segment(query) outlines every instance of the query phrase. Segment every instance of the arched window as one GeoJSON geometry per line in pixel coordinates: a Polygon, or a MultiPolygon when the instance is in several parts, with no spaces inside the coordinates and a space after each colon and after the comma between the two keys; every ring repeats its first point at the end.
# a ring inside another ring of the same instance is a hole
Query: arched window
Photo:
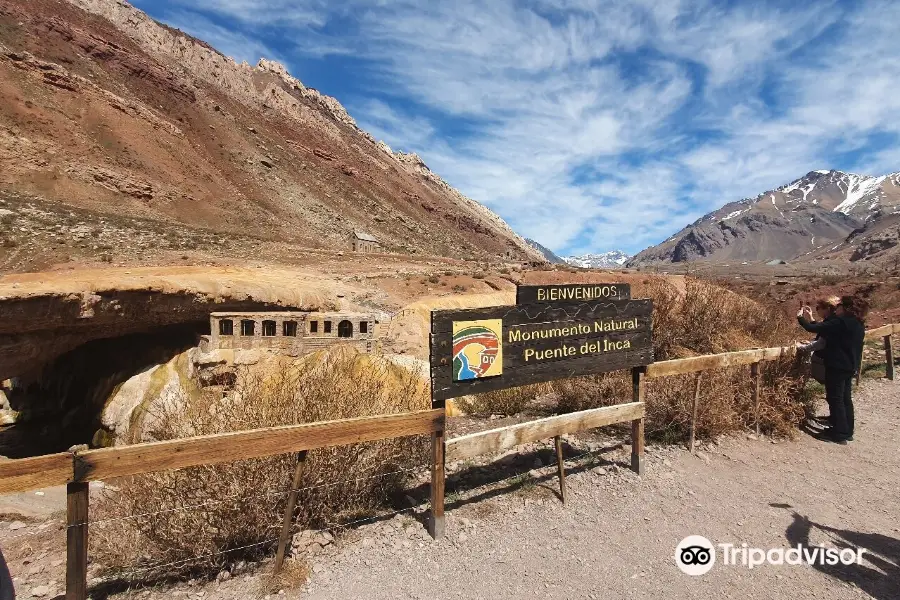
{"type": "Polygon", "coordinates": [[[353,337],[353,325],[351,321],[347,320],[342,320],[338,325],[338,337],[345,338],[349,338],[353,337]]]}

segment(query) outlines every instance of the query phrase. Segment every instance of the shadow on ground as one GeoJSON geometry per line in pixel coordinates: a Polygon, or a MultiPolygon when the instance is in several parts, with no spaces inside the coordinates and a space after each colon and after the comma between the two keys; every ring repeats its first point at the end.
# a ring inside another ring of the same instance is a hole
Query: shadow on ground
{"type": "MultiPolygon", "coordinates": [[[[816,546],[811,543],[811,534],[817,530],[831,537],[834,549],[865,549],[861,564],[842,565],[814,564],[811,567],[833,578],[853,586],[878,600],[895,600],[900,597],[900,540],[882,534],[851,531],[817,523],[806,517],[794,512],[793,521],[786,530],[785,535],[790,546],[794,547],[800,545],[811,550],[818,548],[824,550],[824,546],[816,546]]],[[[790,505],[772,504],[772,507],[790,509],[790,505]]]]}
{"type": "MultiPolygon", "coordinates": [[[[548,468],[557,466],[555,449],[549,447],[530,452],[511,454],[485,465],[473,465],[447,475],[445,482],[445,510],[454,510],[470,504],[476,505],[492,498],[537,487],[544,489],[561,500],[557,470],[548,468]],[[542,469],[541,475],[535,476],[532,472],[538,465],[538,460],[542,469]]],[[[601,454],[623,448],[625,444],[621,442],[612,443],[589,453],[563,442],[563,455],[567,462],[565,472],[567,476],[588,471],[597,467],[616,467],[629,470],[629,464],[607,460],[601,454]]],[[[431,485],[423,484],[412,490],[404,492],[419,503],[428,502],[431,485]]],[[[414,515],[426,527],[430,516],[427,511],[414,515]]]]}

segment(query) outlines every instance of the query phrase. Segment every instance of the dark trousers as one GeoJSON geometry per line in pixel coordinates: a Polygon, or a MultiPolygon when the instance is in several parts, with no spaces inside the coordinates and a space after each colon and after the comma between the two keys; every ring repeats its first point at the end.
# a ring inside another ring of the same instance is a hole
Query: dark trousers
{"type": "Polygon", "coordinates": [[[826,398],[830,411],[830,421],[835,435],[846,438],[852,436],[854,432],[854,409],[851,396],[853,373],[830,369],[826,369],[825,383],[826,393],[826,398]]]}

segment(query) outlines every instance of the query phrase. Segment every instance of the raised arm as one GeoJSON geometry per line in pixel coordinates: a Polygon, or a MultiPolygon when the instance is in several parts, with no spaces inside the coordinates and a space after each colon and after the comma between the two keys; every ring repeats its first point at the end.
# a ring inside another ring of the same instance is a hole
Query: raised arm
{"type": "Polygon", "coordinates": [[[809,321],[803,314],[798,314],[798,323],[807,331],[827,337],[834,334],[839,330],[841,323],[838,319],[831,319],[819,322],[815,322],[809,321]]]}

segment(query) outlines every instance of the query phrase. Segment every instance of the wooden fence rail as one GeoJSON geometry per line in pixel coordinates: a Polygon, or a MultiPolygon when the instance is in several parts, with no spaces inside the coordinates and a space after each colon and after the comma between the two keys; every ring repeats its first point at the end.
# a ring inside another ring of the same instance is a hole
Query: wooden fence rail
{"type": "Polygon", "coordinates": [[[203,465],[210,465],[314,449],[421,434],[429,434],[441,428],[444,418],[443,410],[428,410],[415,412],[286,426],[171,440],[80,452],[75,457],[76,481],[95,480],[203,465]]]}
{"type": "MultiPolygon", "coordinates": [[[[87,600],[87,556],[89,496],[89,481],[203,465],[209,465],[370,441],[433,433],[445,428],[445,411],[440,409],[261,429],[140,444],[115,448],[63,453],[24,459],[0,461],[0,493],[16,492],[67,483],[67,555],[66,600],[87,600]]],[[[285,539],[281,536],[279,554],[283,554],[285,539]]]]}
{"type": "Polygon", "coordinates": [[[465,435],[447,440],[445,450],[446,459],[452,461],[470,458],[480,455],[497,452],[530,442],[621,422],[644,418],[645,406],[641,401],[553,416],[500,428],[465,435]]]}
{"type": "MultiPolygon", "coordinates": [[[[443,408],[415,412],[261,429],[103,449],[61,453],[22,459],[0,461],[0,494],[25,491],[63,484],[68,486],[68,522],[67,600],[85,600],[86,582],[89,481],[290,453],[300,453],[319,448],[423,434],[432,435],[432,503],[433,535],[440,536],[443,522],[444,462],[508,448],[524,442],[552,437],[556,439],[563,499],[565,492],[559,438],[562,434],[629,420],[632,424],[632,467],[641,474],[644,443],[644,379],[700,372],[711,369],[748,365],[758,381],[759,364],[793,354],[794,347],[765,348],[657,362],[646,367],[633,369],[634,397],[632,403],[563,415],[445,440],[446,412],[443,408]]],[[[867,330],[866,339],[884,338],[887,379],[894,379],[891,336],[900,332],[900,323],[867,330]]]]}

